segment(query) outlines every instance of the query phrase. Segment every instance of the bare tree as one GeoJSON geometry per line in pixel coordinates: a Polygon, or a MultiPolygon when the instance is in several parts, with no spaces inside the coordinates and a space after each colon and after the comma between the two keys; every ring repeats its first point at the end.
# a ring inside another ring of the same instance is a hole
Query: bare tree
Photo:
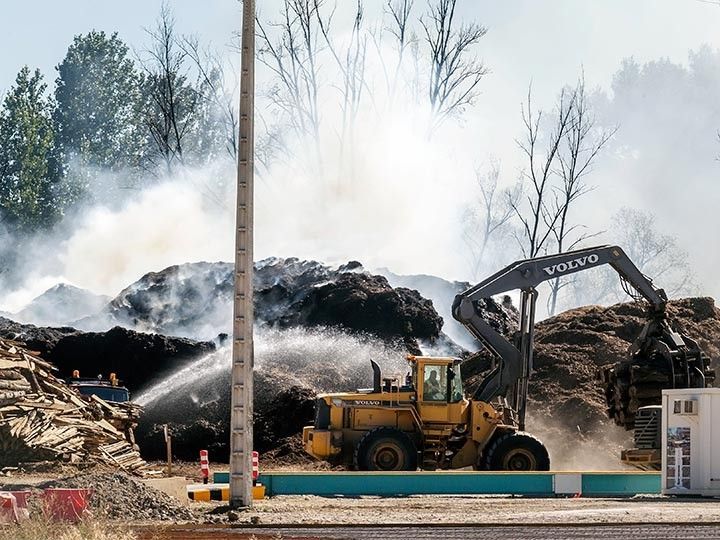
{"type": "Polygon", "coordinates": [[[349,41],[344,51],[340,51],[331,38],[329,31],[329,24],[333,17],[323,18],[320,11],[322,0],[315,0],[315,13],[321,33],[341,75],[341,86],[340,84],[342,121],[340,136],[340,162],[343,163],[346,146],[350,148],[350,178],[354,177],[353,155],[355,123],[360,107],[364,91],[366,89],[365,72],[367,52],[367,36],[363,29],[364,9],[362,0],[357,0],[353,24],[349,41]]]}
{"type": "MultiPolygon", "coordinates": [[[[269,98],[285,115],[291,129],[300,137],[309,137],[314,143],[316,160],[319,166],[321,161],[320,156],[319,71],[318,60],[320,31],[318,21],[322,20],[319,12],[324,0],[284,0],[280,20],[266,25],[257,20],[259,46],[257,59],[272,72],[275,81],[269,92],[269,98]],[[279,31],[279,39],[273,38],[268,30],[268,27],[279,31]]],[[[324,25],[329,33],[330,20],[324,20],[324,25]]]]}
{"type": "Polygon", "coordinates": [[[142,112],[143,121],[152,140],[152,150],[148,156],[151,163],[158,164],[153,156],[158,156],[169,172],[175,163],[184,163],[185,144],[196,123],[200,99],[198,93],[188,78],[187,54],[179,45],[179,39],[175,32],[175,21],[171,11],[167,4],[163,4],[155,29],[145,29],[152,42],[139,61],[144,71],[144,93],[146,102],[142,112]]]}
{"type": "Polygon", "coordinates": [[[255,159],[257,167],[257,174],[261,177],[269,172],[270,167],[277,162],[291,162],[295,157],[286,142],[283,136],[283,127],[280,123],[268,121],[263,111],[256,108],[256,123],[255,159]]]}
{"type": "MultiPolygon", "coordinates": [[[[557,216],[556,222],[551,228],[554,239],[554,247],[557,253],[571,250],[600,233],[589,233],[584,225],[572,222],[570,210],[578,199],[593,188],[587,184],[585,177],[592,171],[592,166],[597,156],[616,132],[618,128],[606,129],[598,129],[586,95],[584,76],[581,77],[571,95],[571,121],[564,134],[562,143],[557,154],[557,172],[561,182],[554,192],[553,207],[549,214],[557,216]]],[[[548,313],[553,316],[556,312],[558,295],[561,289],[567,285],[568,281],[557,278],[550,283],[551,291],[548,301],[548,313]]]]}
{"type": "MultiPolygon", "coordinates": [[[[520,223],[520,233],[516,236],[525,257],[531,258],[550,252],[561,253],[572,249],[597,234],[587,232],[583,224],[573,220],[572,210],[578,199],[592,189],[585,181],[599,153],[615,133],[616,129],[604,130],[598,128],[587,98],[584,79],[581,77],[575,87],[562,89],[552,114],[546,118],[542,110],[534,111],[532,103],[532,88],[528,92],[526,104],[522,105],[522,118],[526,136],[517,143],[528,162],[522,174],[524,186],[524,197],[516,203],[511,202],[514,214],[520,223]]],[[[548,301],[548,312],[552,315],[556,312],[559,292],[570,282],[556,279],[550,283],[551,291],[548,301]]]]}
{"type": "Polygon", "coordinates": [[[455,16],[457,0],[434,0],[429,3],[428,20],[421,18],[421,23],[430,52],[430,75],[428,95],[435,121],[435,128],[448,117],[462,112],[466,106],[472,105],[478,94],[478,85],[488,70],[485,66],[473,53],[473,49],[487,32],[487,28],[475,23],[466,23],[458,25],[455,16]]]}
{"type": "Polygon", "coordinates": [[[193,64],[198,74],[199,79],[205,91],[200,92],[200,96],[205,102],[207,108],[220,118],[223,128],[224,149],[231,158],[235,159],[237,150],[238,116],[236,94],[238,87],[238,81],[236,76],[228,77],[222,60],[216,51],[201,47],[196,36],[186,36],[181,39],[179,46],[193,64]]]}
{"type": "Polygon", "coordinates": [[[384,31],[390,34],[393,38],[397,53],[397,57],[393,68],[391,72],[388,71],[381,53],[380,58],[384,70],[390,107],[393,103],[397,92],[397,87],[402,71],[402,67],[406,57],[408,47],[412,45],[416,40],[416,36],[412,33],[410,25],[412,12],[414,5],[414,0],[388,0],[383,13],[389,16],[391,21],[389,25],[384,28],[384,31]]]}
{"type": "MultiPolygon", "coordinates": [[[[632,208],[623,207],[612,216],[607,233],[608,241],[618,245],[624,249],[630,259],[636,264],[640,271],[655,281],[656,285],[664,289],[670,298],[697,294],[699,288],[692,270],[687,252],[680,247],[676,237],[658,232],[655,217],[652,213],[632,208]]],[[[606,268],[599,268],[578,275],[578,279],[571,284],[575,304],[609,304],[627,300],[628,296],[618,280],[615,272],[606,268]]]]}
{"type": "Polygon", "coordinates": [[[365,67],[367,48],[367,38],[362,29],[364,14],[364,8],[361,0],[357,0],[352,30],[349,42],[344,52],[340,52],[331,39],[329,32],[329,25],[331,18],[324,20],[320,13],[321,0],[314,0],[316,5],[315,11],[320,30],[331,54],[335,61],[341,75],[342,83],[340,87],[342,99],[343,122],[351,121],[357,113],[365,85],[365,67]]]}
{"type": "Polygon", "coordinates": [[[688,253],[679,246],[676,237],[659,233],[656,228],[655,217],[652,213],[630,208],[623,207],[613,216],[611,229],[614,239],[625,251],[642,272],[656,280],[661,280],[662,284],[669,296],[694,293],[697,289],[689,261],[688,253]]]}
{"type": "Polygon", "coordinates": [[[526,104],[522,105],[521,112],[525,134],[525,138],[516,142],[527,160],[527,164],[521,175],[524,190],[523,197],[514,202],[509,200],[514,214],[521,224],[521,231],[516,237],[524,256],[528,258],[536,257],[547,249],[560,215],[557,207],[553,205],[554,189],[557,179],[556,164],[561,145],[572,122],[574,103],[574,96],[565,89],[562,90],[551,120],[552,124],[549,134],[545,137],[541,137],[542,128],[545,127],[543,110],[534,111],[532,103],[532,87],[528,91],[526,104]]]}
{"type": "Polygon", "coordinates": [[[469,250],[468,254],[470,261],[472,275],[475,279],[480,275],[489,243],[506,227],[513,215],[513,208],[511,202],[516,203],[520,194],[519,187],[499,189],[500,167],[498,162],[492,161],[487,172],[476,169],[475,178],[478,189],[478,196],[475,204],[467,212],[463,234],[463,240],[469,250]]]}

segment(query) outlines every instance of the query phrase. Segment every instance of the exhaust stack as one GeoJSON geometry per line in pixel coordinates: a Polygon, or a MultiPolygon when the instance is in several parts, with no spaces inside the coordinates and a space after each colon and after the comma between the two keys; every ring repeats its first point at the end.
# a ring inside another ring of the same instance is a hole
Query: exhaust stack
{"type": "Polygon", "coordinates": [[[373,359],[370,360],[373,371],[373,393],[381,393],[381,371],[379,366],[373,359]]]}

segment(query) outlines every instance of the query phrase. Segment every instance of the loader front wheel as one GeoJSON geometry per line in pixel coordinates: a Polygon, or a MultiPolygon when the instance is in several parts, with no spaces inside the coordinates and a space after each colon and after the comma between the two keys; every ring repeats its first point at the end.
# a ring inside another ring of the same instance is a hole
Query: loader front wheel
{"type": "Polygon", "coordinates": [[[407,434],[394,428],[380,427],[369,431],[361,438],[356,447],[354,455],[355,466],[358,470],[379,471],[413,471],[417,469],[417,452],[413,442],[407,434]]]}
{"type": "Polygon", "coordinates": [[[510,432],[501,435],[491,442],[483,453],[482,468],[486,470],[509,471],[546,471],[550,469],[550,462],[548,452],[542,442],[530,434],[522,432],[510,432]]]}

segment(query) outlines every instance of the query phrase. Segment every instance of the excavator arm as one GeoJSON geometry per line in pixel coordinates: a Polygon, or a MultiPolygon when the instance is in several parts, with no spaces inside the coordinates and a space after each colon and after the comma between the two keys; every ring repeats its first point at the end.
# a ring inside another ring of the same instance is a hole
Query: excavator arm
{"type": "MultiPolygon", "coordinates": [[[[487,402],[498,397],[512,397],[513,407],[518,416],[519,428],[523,430],[529,377],[533,368],[533,339],[537,286],[544,282],[607,264],[618,273],[628,293],[645,299],[649,305],[648,321],[643,331],[631,348],[631,355],[645,349],[650,337],[659,334],[669,334],[669,340],[675,348],[688,349],[682,336],[671,329],[664,320],[667,297],[664,291],[654,287],[651,280],[642,274],[619,246],[599,246],[570,252],[518,261],[501,270],[475,286],[456,296],[452,309],[453,317],[461,323],[499,359],[498,365],[482,382],[474,397],[487,402]],[[519,347],[509,341],[482,318],[477,304],[483,299],[516,289],[521,291],[519,347]],[[638,294],[631,294],[630,287],[638,294]]],[[[696,345],[690,339],[690,346],[696,345]]]]}
{"type": "Polygon", "coordinates": [[[646,299],[655,311],[663,312],[668,299],[664,291],[653,286],[652,281],[642,274],[619,246],[600,246],[575,251],[518,261],[510,265],[471,288],[456,296],[454,308],[459,304],[493,296],[512,290],[528,290],[533,289],[543,282],[607,264],[611,265],[624,281],[628,283],[641,295],[646,299]]]}

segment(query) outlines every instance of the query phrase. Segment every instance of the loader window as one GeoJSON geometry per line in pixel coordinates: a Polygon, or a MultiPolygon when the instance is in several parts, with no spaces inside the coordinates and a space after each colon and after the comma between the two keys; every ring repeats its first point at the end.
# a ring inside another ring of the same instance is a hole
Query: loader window
{"type": "Polygon", "coordinates": [[[450,403],[456,403],[462,401],[464,396],[461,373],[460,372],[459,366],[455,368],[451,367],[448,368],[448,377],[450,381],[450,403]]]}
{"type": "Polygon", "coordinates": [[[423,379],[424,383],[423,390],[423,401],[447,401],[446,394],[447,387],[446,370],[444,366],[426,365],[424,368],[423,379]]]}

